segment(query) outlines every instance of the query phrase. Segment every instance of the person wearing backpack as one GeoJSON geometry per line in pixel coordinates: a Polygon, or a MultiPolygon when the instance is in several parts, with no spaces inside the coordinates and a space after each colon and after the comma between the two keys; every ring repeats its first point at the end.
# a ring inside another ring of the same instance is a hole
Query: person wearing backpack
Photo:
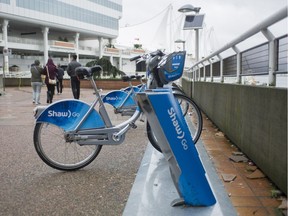
{"type": "Polygon", "coordinates": [[[74,54],[71,61],[68,65],[67,70],[67,72],[71,79],[71,86],[74,99],[79,99],[80,97],[80,80],[75,71],[76,68],[81,66],[82,65],[78,62],[77,61],[77,56],[78,55],[74,54]]]}
{"type": "Polygon", "coordinates": [[[63,80],[64,72],[63,67],[62,69],[59,63],[57,66],[57,71],[56,75],[57,79],[56,87],[57,91],[57,94],[62,94],[63,86],[63,80]]]}
{"type": "Polygon", "coordinates": [[[40,97],[42,85],[42,80],[41,76],[43,72],[43,68],[41,67],[40,66],[40,61],[35,59],[34,64],[32,64],[30,70],[31,74],[31,78],[32,94],[32,100],[33,104],[39,105],[40,103],[40,97]]]}

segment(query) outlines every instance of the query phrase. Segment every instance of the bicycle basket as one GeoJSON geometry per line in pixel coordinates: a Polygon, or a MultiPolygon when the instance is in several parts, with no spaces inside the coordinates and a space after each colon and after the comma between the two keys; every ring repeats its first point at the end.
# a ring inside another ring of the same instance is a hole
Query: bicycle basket
{"type": "Polygon", "coordinates": [[[164,84],[166,84],[172,81],[174,81],[178,79],[182,76],[184,68],[185,59],[186,55],[186,51],[181,51],[179,52],[174,52],[164,57],[160,63],[159,64],[159,75],[160,81],[164,84]]]}

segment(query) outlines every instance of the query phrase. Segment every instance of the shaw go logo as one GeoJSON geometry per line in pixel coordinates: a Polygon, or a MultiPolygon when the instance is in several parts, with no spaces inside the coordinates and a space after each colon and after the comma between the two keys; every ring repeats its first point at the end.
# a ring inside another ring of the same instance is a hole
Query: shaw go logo
{"type": "Polygon", "coordinates": [[[166,111],[168,112],[168,113],[171,121],[177,134],[177,139],[179,139],[184,150],[187,150],[188,148],[187,140],[183,137],[185,137],[185,132],[184,132],[179,124],[178,119],[177,121],[176,113],[173,107],[172,107],[166,111]]]}
{"type": "Polygon", "coordinates": [[[114,96],[115,97],[111,96],[107,96],[106,99],[108,101],[113,101],[122,100],[122,97],[114,96]]]}
{"type": "Polygon", "coordinates": [[[58,112],[53,110],[49,110],[48,113],[48,117],[63,117],[67,118],[74,117],[79,117],[80,115],[80,113],[74,112],[70,112],[72,111],[68,110],[64,112],[65,111],[61,112],[58,112]]]}

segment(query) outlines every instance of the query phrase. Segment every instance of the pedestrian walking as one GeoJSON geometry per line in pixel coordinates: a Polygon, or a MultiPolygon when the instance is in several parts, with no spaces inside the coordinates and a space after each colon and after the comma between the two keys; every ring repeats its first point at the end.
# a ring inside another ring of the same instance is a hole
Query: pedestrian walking
{"type": "Polygon", "coordinates": [[[56,73],[57,81],[56,86],[57,90],[57,94],[62,94],[63,86],[63,82],[64,70],[62,69],[60,64],[58,64],[57,67],[57,75],[56,73]]]}
{"type": "Polygon", "coordinates": [[[69,63],[67,68],[67,72],[70,77],[71,81],[71,86],[73,95],[75,99],[79,99],[80,97],[80,80],[75,71],[76,68],[81,66],[82,65],[78,62],[77,61],[77,55],[73,55],[72,58],[71,62],[69,63]]]}
{"type": "Polygon", "coordinates": [[[32,93],[33,91],[32,96],[33,104],[39,105],[40,103],[40,97],[42,85],[42,81],[41,74],[43,73],[43,69],[44,68],[40,67],[40,61],[35,59],[34,64],[32,64],[30,69],[31,75],[31,79],[32,93]]]}
{"type": "Polygon", "coordinates": [[[53,97],[55,92],[56,78],[57,68],[52,59],[50,58],[49,58],[45,67],[44,66],[43,74],[46,75],[45,79],[45,83],[47,87],[47,103],[52,103],[53,101],[53,97]],[[51,82],[51,80],[54,80],[54,83],[51,82]]]}

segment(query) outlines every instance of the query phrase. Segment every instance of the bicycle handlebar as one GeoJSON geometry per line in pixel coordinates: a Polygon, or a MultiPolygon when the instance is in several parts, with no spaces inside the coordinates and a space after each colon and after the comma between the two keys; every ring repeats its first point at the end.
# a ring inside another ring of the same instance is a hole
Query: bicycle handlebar
{"type": "Polygon", "coordinates": [[[165,55],[166,54],[161,51],[162,50],[157,50],[152,52],[151,52],[147,54],[140,55],[130,58],[130,61],[134,61],[141,58],[144,60],[149,58],[150,57],[159,56],[161,57],[165,55]]]}
{"type": "Polygon", "coordinates": [[[134,61],[142,57],[139,55],[131,58],[130,57],[130,61],[134,61]]]}

